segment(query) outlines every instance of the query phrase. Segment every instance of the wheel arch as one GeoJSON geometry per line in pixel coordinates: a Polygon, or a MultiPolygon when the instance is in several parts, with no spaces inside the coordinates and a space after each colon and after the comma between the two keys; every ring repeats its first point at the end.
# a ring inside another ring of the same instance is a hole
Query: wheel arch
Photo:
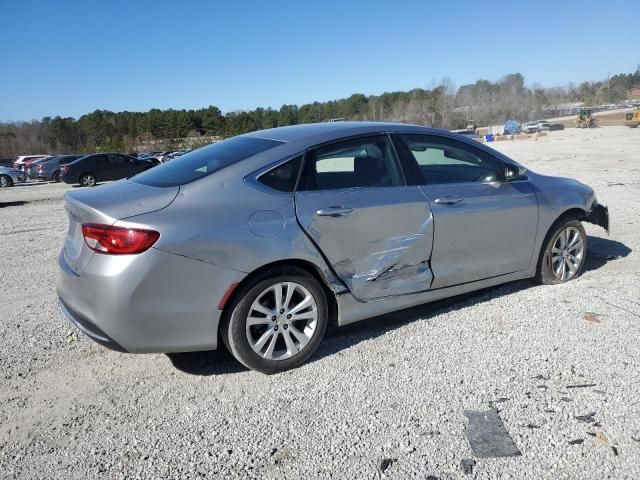
{"type": "MultiPolygon", "coordinates": [[[[321,267],[308,260],[300,259],[285,259],[270,262],[259,267],[249,273],[239,282],[234,286],[231,294],[224,302],[222,310],[221,318],[228,316],[233,305],[238,299],[245,286],[255,278],[263,275],[270,270],[276,269],[286,271],[287,267],[292,267],[300,269],[304,271],[316,279],[322,287],[326,297],[328,309],[329,321],[332,325],[337,325],[338,311],[338,305],[336,297],[336,291],[330,287],[330,282],[327,278],[321,267]]],[[[223,324],[220,320],[218,329],[223,324]]]]}
{"type": "Polygon", "coordinates": [[[536,256],[534,257],[536,262],[536,272],[538,269],[540,258],[544,253],[544,249],[548,241],[550,236],[559,222],[568,217],[576,219],[580,221],[585,221],[588,216],[588,212],[584,208],[578,207],[573,207],[561,212],[548,227],[536,256]]]}

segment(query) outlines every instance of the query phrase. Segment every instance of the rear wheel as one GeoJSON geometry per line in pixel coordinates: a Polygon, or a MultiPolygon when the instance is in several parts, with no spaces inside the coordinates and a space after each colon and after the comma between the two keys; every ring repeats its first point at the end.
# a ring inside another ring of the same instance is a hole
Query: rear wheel
{"type": "Polygon", "coordinates": [[[0,175],[0,188],[2,188],[11,187],[13,184],[12,178],[7,175],[0,175]]]}
{"type": "Polygon", "coordinates": [[[94,187],[96,183],[96,176],[90,173],[85,173],[87,174],[83,174],[80,178],[80,185],[88,187],[94,187]]]}
{"type": "Polygon", "coordinates": [[[581,222],[574,218],[566,216],[561,218],[555,223],[546,239],[546,243],[539,259],[535,280],[543,284],[553,284],[564,283],[577,277],[581,274],[584,268],[587,252],[587,237],[581,222]]]}
{"type": "Polygon", "coordinates": [[[316,351],[326,330],[328,314],[327,303],[323,288],[316,279],[303,270],[293,267],[285,269],[270,270],[249,282],[235,297],[221,327],[221,333],[226,346],[235,358],[249,368],[268,374],[278,373],[301,365],[316,351]]]}
{"type": "Polygon", "coordinates": [[[60,181],[60,172],[55,172],[52,177],[52,180],[57,183],[61,182],[60,181]]]}

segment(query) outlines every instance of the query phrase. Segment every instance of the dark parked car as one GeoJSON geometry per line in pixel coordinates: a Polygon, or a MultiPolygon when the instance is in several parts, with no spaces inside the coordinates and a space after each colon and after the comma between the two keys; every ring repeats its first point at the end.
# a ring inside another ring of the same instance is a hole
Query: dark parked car
{"type": "Polygon", "coordinates": [[[60,179],[66,183],[92,187],[99,182],[112,180],[116,180],[129,177],[148,169],[158,164],[156,159],[146,160],[138,159],[119,153],[101,153],[84,156],[62,167],[61,172],[60,179]]]}
{"type": "Polygon", "coordinates": [[[564,130],[564,124],[558,123],[553,123],[549,125],[549,130],[552,131],[564,130]]]}
{"type": "Polygon", "coordinates": [[[85,155],[61,155],[39,162],[35,167],[36,178],[40,180],[52,181],[59,182],[60,180],[61,167],[76,160],[83,157],[85,155]]]}

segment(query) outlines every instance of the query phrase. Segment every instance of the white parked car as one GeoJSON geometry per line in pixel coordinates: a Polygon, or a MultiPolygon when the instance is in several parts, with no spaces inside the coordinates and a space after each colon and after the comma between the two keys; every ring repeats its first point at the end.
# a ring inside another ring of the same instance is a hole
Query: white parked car
{"type": "Polygon", "coordinates": [[[533,121],[526,123],[523,128],[524,133],[534,133],[538,131],[539,130],[538,123],[539,122],[533,121]]]}
{"type": "Polygon", "coordinates": [[[537,122],[538,130],[539,131],[549,131],[550,129],[550,123],[546,121],[542,120],[541,120],[537,122]]]}

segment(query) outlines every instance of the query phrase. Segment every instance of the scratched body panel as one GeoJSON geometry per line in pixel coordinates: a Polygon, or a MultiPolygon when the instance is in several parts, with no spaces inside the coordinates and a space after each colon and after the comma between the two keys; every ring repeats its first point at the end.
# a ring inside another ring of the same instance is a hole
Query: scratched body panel
{"type": "Polygon", "coordinates": [[[433,278],[429,264],[433,240],[433,219],[426,197],[417,186],[305,192],[296,193],[296,209],[301,226],[324,254],[338,275],[356,298],[363,300],[419,292],[429,289],[433,278]],[[338,205],[351,207],[353,211],[344,216],[319,216],[315,213],[320,209],[338,205]]]}

